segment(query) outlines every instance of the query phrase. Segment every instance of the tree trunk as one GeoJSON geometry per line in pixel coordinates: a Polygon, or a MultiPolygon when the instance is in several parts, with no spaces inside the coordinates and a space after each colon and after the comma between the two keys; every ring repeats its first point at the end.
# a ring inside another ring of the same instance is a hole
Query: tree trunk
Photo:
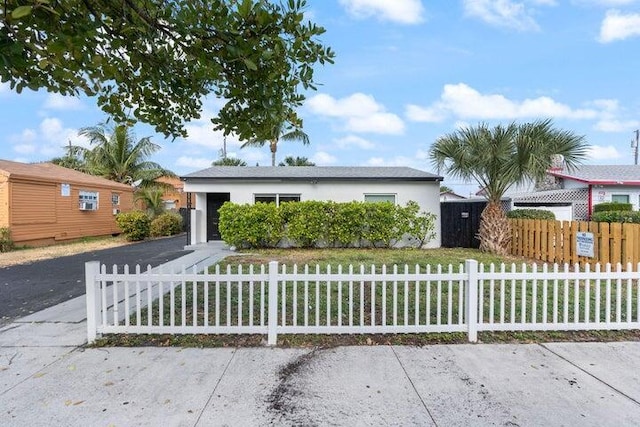
{"type": "Polygon", "coordinates": [[[500,204],[501,203],[489,202],[481,214],[480,229],[479,227],[478,237],[480,240],[480,250],[483,251],[503,256],[508,254],[508,250],[511,239],[511,231],[509,222],[500,204]]]}
{"type": "Polygon", "coordinates": [[[275,141],[271,141],[270,145],[271,155],[272,166],[276,166],[276,158],[277,144],[277,140],[273,140],[275,141]]]}

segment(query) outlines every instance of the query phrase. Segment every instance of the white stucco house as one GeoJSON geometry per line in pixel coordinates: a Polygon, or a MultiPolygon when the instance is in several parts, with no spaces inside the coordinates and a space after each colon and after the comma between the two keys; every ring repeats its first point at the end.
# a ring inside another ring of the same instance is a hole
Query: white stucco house
{"type": "Polygon", "coordinates": [[[439,185],[443,178],[437,175],[407,167],[320,167],[312,166],[290,167],[249,167],[217,166],[192,173],[182,177],[185,192],[193,193],[196,209],[191,210],[190,240],[192,245],[220,239],[218,224],[218,210],[224,202],[229,201],[241,204],[261,202],[281,203],[287,201],[298,201],[313,200],[342,202],[359,201],[391,201],[402,206],[411,200],[417,202],[423,211],[436,214],[436,238],[429,243],[430,247],[440,247],[440,216],[439,185]]]}
{"type": "Polygon", "coordinates": [[[505,194],[511,198],[513,205],[513,209],[530,207],[550,210],[556,212],[556,219],[567,220],[588,220],[593,212],[593,206],[600,203],[609,202],[618,202],[631,203],[634,210],[640,210],[640,165],[582,165],[570,171],[566,167],[550,169],[544,182],[538,183],[537,188],[532,183],[528,189],[521,187],[514,189],[505,194]]]}

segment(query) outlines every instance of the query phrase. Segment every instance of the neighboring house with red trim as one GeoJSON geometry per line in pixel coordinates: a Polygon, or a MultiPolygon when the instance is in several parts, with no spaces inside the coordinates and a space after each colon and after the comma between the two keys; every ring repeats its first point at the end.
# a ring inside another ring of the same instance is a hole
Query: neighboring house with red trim
{"type": "Polygon", "coordinates": [[[582,165],[574,169],[558,168],[550,169],[545,180],[535,186],[531,185],[531,190],[527,192],[510,192],[506,195],[511,198],[513,208],[548,208],[548,210],[561,209],[571,209],[570,217],[575,220],[588,220],[593,212],[593,206],[600,203],[611,202],[618,202],[631,203],[634,210],[640,210],[640,165],[582,165]]]}

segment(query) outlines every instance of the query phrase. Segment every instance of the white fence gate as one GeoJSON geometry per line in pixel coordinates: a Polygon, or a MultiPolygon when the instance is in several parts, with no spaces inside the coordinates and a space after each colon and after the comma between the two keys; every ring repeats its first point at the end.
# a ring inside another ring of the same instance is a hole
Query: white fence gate
{"type": "Polygon", "coordinates": [[[132,274],[126,265],[121,271],[114,265],[110,272],[96,261],[86,264],[88,342],[94,342],[98,334],[120,333],[171,334],[267,334],[269,345],[276,345],[278,334],[333,334],[467,332],[470,343],[477,341],[477,331],[615,330],[640,328],[640,265],[617,266],[613,272],[610,265],[580,270],[579,266],[528,266],[484,265],[468,259],[464,265],[443,267],[395,266],[390,271],[385,267],[331,268],[287,266],[272,262],[268,266],[227,268],[223,273],[217,265],[213,273],[199,273],[195,270],[172,273],[141,271],[139,265],[132,274]]]}

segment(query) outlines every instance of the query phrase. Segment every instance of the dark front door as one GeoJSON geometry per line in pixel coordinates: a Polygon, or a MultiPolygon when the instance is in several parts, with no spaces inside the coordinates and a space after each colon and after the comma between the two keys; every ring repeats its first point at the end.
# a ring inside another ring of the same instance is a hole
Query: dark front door
{"type": "Polygon", "coordinates": [[[218,223],[219,223],[219,213],[218,211],[225,202],[230,201],[230,193],[207,193],[207,240],[221,240],[218,223]]]}

